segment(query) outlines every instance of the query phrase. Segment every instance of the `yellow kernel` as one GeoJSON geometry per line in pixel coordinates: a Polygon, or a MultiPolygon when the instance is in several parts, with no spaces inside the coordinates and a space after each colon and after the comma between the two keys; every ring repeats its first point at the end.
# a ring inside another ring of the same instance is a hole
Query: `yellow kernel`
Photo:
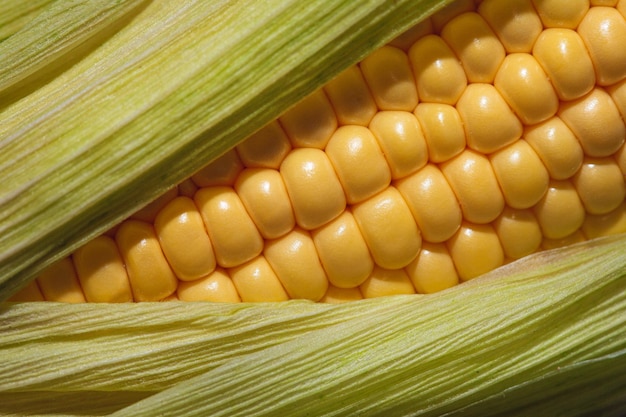
{"type": "Polygon", "coordinates": [[[46,301],[62,302],[69,303],[81,303],[86,301],[72,262],[71,257],[66,257],[52,264],[42,271],[37,280],[41,291],[46,301]]]}
{"type": "Polygon", "coordinates": [[[463,67],[454,53],[441,37],[434,35],[428,35],[417,41],[409,50],[409,56],[416,79],[418,95],[422,102],[432,102],[450,104],[455,104],[467,85],[467,79],[463,67]]]}
{"type": "Polygon", "coordinates": [[[397,48],[389,46],[383,46],[361,61],[360,66],[366,81],[373,95],[379,110],[388,110],[413,111],[418,104],[418,96],[414,79],[406,53],[397,48]]]}
{"type": "Polygon", "coordinates": [[[626,79],[607,88],[607,91],[611,97],[618,109],[623,119],[626,119],[626,79]]]}
{"type": "Polygon", "coordinates": [[[624,176],[626,176],[626,145],[622,145],[618,151],[615,155],[616,160],[621,171],[624,176]]]}
{"type": "Polygon", "coordinates": [[[524,137],[527,142],[534,150],[541,159],[549,173],[551,178],[559,180],[572,177],[580,167],[582,163],[584,153],[579,141],[567,126],[560,118],[556,116],[548,120],[533,126],[526,127],[524,137]]]}
{"type": "Polygon", "coordinates": [[[362,201],[383,190],[390,184],[391,178],[390,168],[376,139],[368,127],[348,125],[338,128],[329,141],[326,148],[326,154],[330,160],[341,183],[348,203],[352,204],[362,201]]]}
{"type": "Polygon", "coordinates": [[[37,285],[37,280],[31,280],[27,285],[23,287],[16,293],[11,296],[7,301],[14,302],[32,302],[45,301],[38,284],[37,285]]]}
{"type": "Polygon", "coordinates": [[[422,128],[426,142],[430,161],[436,163],[443,162],[457,155],[464,150],[466,144],[465,139],[465,134],[462,121],[456,109],[452,106],[444,104],[432,103],[419,103],[415,111],[416,115],[422,128]]]}
{"type": "Polygon", "coordinates": [[[319,257],[326,272],[328,279],[332,285],[341,288],[357,287],[368,277],[375,265],[369,252],[368,247],[351,212],[346,209],[339,217],[327,224],[315,230],[311,234],[319,257]]]}
{"type": "Polygon", "coordinates": [[[289,297],[277,276],[264,256],[261,255],[244,264],[229,270],[232,281],[240,297],[243,302],[270,302],[287,301],[289,297]]]}
{"type": "Polygon", "coordinates": [[[581,227],[585,217],[585,211],[581,201],[575,188],[569,180],[563,180],[559,181],[553,180],[544,196],[533,209],[535,215],[539,223],[545,238],[552,239],[561,239],[573,233],[581,227]]]}
{"type": "Polygon", "coordinates": [[[235,184],[235,189],[246,209],[262,236],[266,239],[273,239],[288,233],[295,225],[295,219],[288,193],[280,173],[274,169],[247,168],[241,173],[235,184]]]}
{"type": "Polygon", "coordinates": [[[507,204],[511,207],[521,209],[531,207],[539,201],[547,190],[550,178],[547,170],[538,155],[526,141],[518,140],[509,146],[490,155],[489,158],[507,204]]]}
{"type": "Polygon", "coordinates": [[[87,302],[133,302],[133,297],[128,275],[120,253],[114,240],[108,236],[102,235],[92,240],[75,251],[72,256],[73,262],[87,302]]]}
{"type": "Polygon", "coordinates": [[[462,218],[462,212],[455,195],[445,177],[436,165],[428,164],[419,171],[399,181],[395,185],[402,195],[410,209],[421,231],[423,239],[432,242],[442,242],[450,238],[460,226],[462,218]]]}
{"type": "Polygon", "coordinates": [[[376,138],[382,150],[391,171],[391,178],[396,179],[409,175],[424,166],[428,159],[428,151],[422,130],[417,120],[413,114],[407,112],[393,111],[383,111],[377,113],[372,120],[369,127],[376,138]]]}
{"type": "Polygon", "coordinates": [[[395,269],[404,267],[416,257],[421,247],[421,235],[409,208],[397,189],[390,185],[386,190],[367,200],[353,207],[353,214],[374,259],[375,263],[384,268],[395,269]]]}
{"type": "Polygon", "coordinates": [[[584,235],[581,230],[577,230],[570,235],[560,238],[556,239],[544,238],[542,242],[542,249],[546,250],[555,249],[568,246],[585,241],[586,239],[584,235]]]}
{"type": "Polygon", "coordinates": [[[431,19],[427,18],[410,28],[406,31],[401,34],[388,43],[388,45],[401,49],[407,52],[410,48],[416,41],[425,36],[433,33],[433,27],[431,19]]]}
{"type": "Polygon", "coordinates": [[[476,83],[468,85],[458,102],[457,109],[463,122],[468,146],[481,153],[490,153],[502,148],[520,138],[522,131],[522,124],[510,108],[504,99],[493,85],[476,83]]]}
{"type": "Polygon", "coordinates": [[[505,2],[498,0],[486,0],[481,2],[478,11],[494,31],[508,53],[522,52],[530,52],[535,41],[543,29],[542,23],[533,6],[530,0],[509,0],[505,2]]]}
{"type": "Polygon", "coordinates": [[[195,196],[195,202],[199,210],[211,240],[218,265],[225,268],[237,266],[252,259],[261,253],[263,246],[263,240],[255,225],[246,211],[244,206],[239,197],[231,187],[210,187],[199,190],[195,196]]]}
{"type": "Polygon", "coordinates": [[[435,293],[454,286],[459,283],[459,278],[453,262],[445,243],[439,243],[423,242],[423,246],[417,258],[408,265],[405,269],[418,293],[425,294],[435,293]]]}
{"type": "Polygon", "coordinates": [[[280,116],[279,120],[291,143],[294,148],[307,147],[311,147],[321,149],[325,147],[330,137],[337,127],[337,119],[331,104],[322,89],[319,89],[314,92],[299,102],[293,107],[280,116]]]}
{"type": "Polygon", "coordinates": [[[483,155],[468,149],[453,159],[442,164],[441,169],[443,173],[459,201],[464,218],[471,222],[481,224],[493,221],[502,211],[504,207],[504,199],[499,187],[495,174],[487,157],[483,155]]]}
{"type": "Polygon", "coordinates": [[[358,66],[352,66],[338,75],[323,87],[335,111],[338,121],[340,125],[356,125],[367,126],[372,118],[377,113],[377,107],[373,97],[358,66]]]}
{"type": "Polygon", "coordinates": [[[326,293],[320,302],[334,304],[356,301],[363,299],[363,297],[358,287],[356,288],[339,288],[332,285],[329,285],[326,293]]]}
{"type": "Polygon", "coordinates": [[[481,224],[481,225],[464,222],[461,227],[453,237],[447,242],[449,251],[457,271],[461,280],[466,281],[488,272],[500,266],[504,263],[504,253],[498,237],[492,225],[488,224],[481,224]]]}
{"type": "Polygon", "coordinates": [[[579,26],[578,31],[588,50],[596,72],[597,83],[602,86],[607,86],[622,80],[626,77],[626,47],[626,21],[614,7],[591,7],[579,26]]]}
{"type": "Polygon", "coordinates": [[[530,53],[512,53],[505,58],[496,75],[494,85],[502,96],[515,112],[524,124],[535,124],[554,116],[559,106],[559,100],[547,76],[537,61],[530,53]]]}
{"type": "Polygon", "coordinates": [[[582,230],[585,236],[589,239],[616,234],[626,233],[626,202],[621,204],[611,212],[599,215],[588,214],[582,226],[582,230]]]}
{"type": "Polygon", "coordinates": [[[180,281],[177,291],[178,299],[182,301],[190,301],[197,302],[201,301],[216,302],[227,302],[232,303],[241,301],[239,296],[232,281],[224,269],[218,268],[207,276],[193,281],[180,281]]]}
{"type": "Polygon", "coordinates": [[[283,179],[291,201],[297,224],[304,229],[314,229],[328,222],[338,216],[345,209],[346,201],[342,186],[327,155],[322,150],[307,148],[293,149],[282,163],[280,169],[280,173],[283,179]]]}
{"type": "Polygon", "coordinates": [[[155,218],[158,213],[167,203],[173,199],[178,195],[178,191],[176,187],[172,187],[160,196],[130,216],[131,219],[140,220],[146,222],[153,222],[155,218]]]}
{"type": "Polygon", "coordinates": [[[588,157],[583,161],[583,165],[573,178],[573,183],[587,212],[591,214],[605,214],[614,210],[623,202],[626,195],[626,185],[624,182],[624,177],[615,159],[611,157],[601,158],[594,158],[588,157]]]}
{"type": "Polygon", "coordinates": [[[559,111],[559,116],[578,138],[586,155],[597,157],[609,156],[616,152],[624,142],[626,135],[626,127],[614,102],[604,89],[597,87],[587,95],[575,101],[563,103],[559,111]]]}
{"type": "Polygon", "coordinates": [[[314,301],[319,301],[327,291],[328,285],[327,277],[318,256],[310,233],[297,227],[288,234],[280,238],[266,242],[264,255],[289,295],[293,299],[308,299],[314,301]]]}
{"type": "Polygon", "coordinates": [[[545,28],[566,28],[575,29],[579,24],[589,9],[589,0],[532,0],[533,3],[542,21],[545,28]]]}
{"type": "Polygon", "coordinates": [[[376,266],[365,282],[360,286],[360,290],[364,298],[373,298],[387,296],[406,294],[415,294],[415,290],[407,273],[402,269],[386,269],[376,266]]]}
{"type": "Polygon", "coordinates": [[[598,6],[615,7],[617,3],[617,0],[590,0],[590,6],[595,7],[593,6],[598,6]]]}
{"type": "Polygon", "coordinates": [[[523,209],[523,210],[506,207],[501,215],[495,220],[493,225],[502,245],[506,257],[510,259],[518,259],[528,255],[534,252],[540,248],[542,240],[542,236],[541,229],[537,220],[533,213],[530,209],[523,209]]]}
{"type": "Polygon", "coordinates": [[[448,22],[457,16],[466,12],[472,11],[476,8],[473,0],[457,0],[448,4],[434,14],[433,14],[431,18],[433,26],[435,32],[440,32],[448,22]]]}
{"type": "Polygon", "coordinates": [[[192,181],[199,187],[220,186],[228,186],[232,185],[243,168],[243,165],[235,149],[232,149],[227,152],[191,176],[192,181]]]}
{"type": "Polygon", "coordinates": [[[178,281],[174,273],[171,269],[162,251],[152,225],[144,222],[133,220],[127,220],[121,224],[116,234],[116,242],[125,264],[133,294],[133,300],[138,301],[160,301],[176,291],[178,281]]]}
{"type": "Polygon", "coordinates": [[[537,40],[532,51],[534,56],[541,65],[549,78],[556,92],[561,100],[571,100],[579,98],[591,91],[595,84],[595,73],[593,64],[582,39],[574,30],[562,28],[551,28],[543,31],[537,40]]]}
{"type": "Polygon", "coordinates": [[[183,181],[184,182],[179,183],[177,187],[178,189],[178,195],[193,198],[193,197],[198,189],[197,185],[190,179],[192,178],[188,178],[183,181]]]}
{"type": "Polygon", "coordinates": [[[616,6],[617,9],[624,18],[626,19],[626,0],[619,0],[616,6]]]}
{"type": "Polygon", "coordinates": [[[212,245],[203,223],[202,218],[193,200],[187,197],[178,197],[169,203],[160,211],[155,220],[154,226],[163,251],[170,265],[179,279],[186,281],[195,280],[208,274],[215,269],[216,261],[212,245]]]}
{"type": "Polygon", "coordinates": [[[267,168],[278,169],[281,163],[292,148],[287,136],[280,125],[277,120],[273,120],[256,132],[251,135],[243,142],[239,144],[236,148],[240,158],[245,167],[252,168],[267,168]]]}
{"type": "Polygon", "coordinates": [[[468,81],[474,83],[491,83],[494,79],[495,75],[505,56],[505,50],[502,44],[486,22],[478,13],[468,12],[454,18],[442,29],[441,36],[450,46],[459,58],[465,71],[468,81]]]}

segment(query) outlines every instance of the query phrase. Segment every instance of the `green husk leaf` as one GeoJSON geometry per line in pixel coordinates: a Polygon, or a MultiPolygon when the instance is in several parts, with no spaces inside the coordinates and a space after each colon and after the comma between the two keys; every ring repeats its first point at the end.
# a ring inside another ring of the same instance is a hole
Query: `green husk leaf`
{"type": "MultiPolygon", "coordinates": [[[[534,255],[465,284],[430,296],[400,296],[336,305],[306,303],[221,305],[196,303],[67,306],[42,303],[9,304],[0,317],[0,327],[6,330],[0,338],[0,354],[9,360],[0,363],[0,374],[7,376],[0,384],[0,396],[18,408],[25,393],[48,389],[45,399],[53,392],[66,394],[72,405],[64,413],[89,413],[89,403],[79,401],[83,389],[98,403],[96,392],[109,396],[120,395],[119,406],[134,393],[150,394],[113,415],[237,416],[370,415],[398,416],[597,415],[602,411],[624,410],[626,398],[626,236],[620,235],[534,255]]],[[[35,408],[38,403],[31,398],[28,407],[35,408]]]]}
{"type": "Polygon", "coordinates": [[[55,0],[31,0],[27,1],[21,0],[3,0],[0,4],[0,42],[4,41],[13,34],[21,29],[25,25],[41,12],[40,11],[55,0]]]}
{"type": "Polygon", "coordinates": [[[8,179],[0,183],[0,300],[5,299],[44,267],[139,208],[222,153],[339,72],[450,0],[370,0],[357,2],[342,0],[266,0],[176,1],[154,0],[120,31],[54,80],[0,112],[0,177],[8,179]]]}

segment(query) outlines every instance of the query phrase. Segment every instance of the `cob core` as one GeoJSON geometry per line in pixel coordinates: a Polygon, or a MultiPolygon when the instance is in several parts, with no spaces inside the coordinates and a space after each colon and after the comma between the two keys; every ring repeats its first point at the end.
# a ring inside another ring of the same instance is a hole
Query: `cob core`
{"type": "Polygon", "coordinates": [[[591,2],[525,1],[503,2],[488,0],[456,2],[346,71],[241,144],[114,229],[54,265],[12,299],[97,302],[179,300],[240,301],[277,301],[296,298],[333,302],[395,294],[435,292],[468,280],[530,253],[604,235],[626,231],[626,154],[624,149],[626,105],[625,2],[591,2]]]}

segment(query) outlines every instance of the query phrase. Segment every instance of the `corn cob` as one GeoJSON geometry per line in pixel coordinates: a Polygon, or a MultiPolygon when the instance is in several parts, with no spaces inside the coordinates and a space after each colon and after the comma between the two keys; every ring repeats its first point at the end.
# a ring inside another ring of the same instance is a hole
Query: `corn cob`
{"type": "Polygon", "coordinates": [[[531,253],[626,230],[625,175],[626,56],[620,46],[626,38],[623,2],[558,7],[552,2],[515,1],[516,19],[505,19],[510,7],[499,1],[457,2],[347,70],[223,156],[115,228],[50,267],[13,299],[81,302],[156,301],[160,300],[277,301],[295,298],[334,302],[396,294],[432,293],[466,281],[531,253]]]}

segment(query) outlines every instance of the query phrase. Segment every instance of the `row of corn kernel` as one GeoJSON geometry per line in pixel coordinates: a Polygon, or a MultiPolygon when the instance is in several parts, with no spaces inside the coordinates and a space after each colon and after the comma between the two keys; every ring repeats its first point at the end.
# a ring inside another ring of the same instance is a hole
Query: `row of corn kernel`
{"type": "MultiPolygon", "coordinates": [[[[548,103],[586,95],[596,82],[594,69],[589,89],[579,81],[551,78],[557,93],[543,83],[543,111],[536,113],[524,87],[545,80],[540,64],[549,71],[556,42],[542,31],[534,42],[533,54],[548,57],[542,61],[526,53],[504,54],[504,45],[514,44],[515,39],[496,39],[483,19],[503,4],[483,0],[477,13],[461,13],[441,29],[442,36],[426,35],[412,43],[408,57],[399,49],[387,46],[343,74],[224,157],[179,186],[181,195],[194,196],[195,186],[208,188],[195,194],[201,205],[223,195],[214,205],[241,205],[230,185],[234,185],[251,218],[207,221],[208,235],[223,234],[215,240],[228,247],[215,247],[216,263],[231,270],[218,269],[208,280],[194,281],[216,267],[209,240],[192,247],[206,256],[194,257],[185,241],[203,228],[200,214],[196,215],[199,228],[167,233],[167,224],[177,217],[195,211],[191,198],[178,198],[157,216],[155,227],[165,256],[136,265],[129,256],[136,242],[151,236],[156,255],[161,252],[150,225],[130,221],[118,231],[117,243],[122,249],[136,299],[160,299],[177,288],[179,297],[193,299],[198,285],[222,290],[232,302],[240,297],[247,301],[292,298],[321,298],[328,287],[327,274],[331,292],[348,291],[349,297],[385,295],[380,283],[400,282],[401,292],[430,292],[472,277],[503,263],[505,257],[516,258],[538,249],[543,231],[545,248],[578,233],[588,211],[593,217],[622,219],[625,183],[613,155],[623,142],[624,126],[614,100],[624,109],[623,82],[609,90],[611,97],[600,87],[559,113],[548,103]],[[255,287],[253,278],[244,279],[232,269],[260,253],[264,243],[253,231],[255,224],[264,239],[274,239],[289,233],[271,267],[262,256],[247,266],[249,276],[274,275],[270,286],[255,287]],[[458,33],[480,34],[487,47],[477,53],[462,47],[458,33]],[[449,273],[439,273],[440,283],[429,283],[425,258],[434,253],[440,257],[439,266],[449,273]],[[280,262],[289,246],[309,246],[309,268],[303,268],[306,258],[280,262]],[[375,217],[394,216],[405,214],[395,237],[389,234],[391,224],[369,221],[375,217]],[[328,221],[338,229],[354,229],[350,249],[341,251],[347,240],[336,240],[328,221]],[[152,286],[153,279],[165,270],[164,287],[152,286]],[[599,115],[604,115],[604,122],[602,136],[594,131],[599,115]],[[571,209],[569,218],[553,208],[565,205],[571,209]],[[433,62],[445,61],[447,65],[422,65],[431,58],[433,62]],[[387,205],[389,210],[382,215],[373,208],[387,205]],[[273,288],[273,296],[262,296],[264,288],[273,288]],[[200,269],[191,259],[205,259],[200,269]],[[326,150],[326,154],[317,149],[290,149],[310,146],[326,150]],[[306,165],[317,169],[313,180],[306,165]],[[347,204],[362,203],[344,213],[347,204]],[[480,69],[486,57],[496,58],[480,69]],[[523,231],[529,237],[524,241],[518,237],[523,231]],[[242,233],[242,224],[247,224],[249,233],[242,233]],[[273,189],[271,196],[260,188],[273,189]],[[605,192],[597,199],[599,187],[605,192]],[[176,276],[184,281],[176,286],[176,276]],[[304,291],[301,284],[310,281],[304,291]]],[[[560,60],[592,62],[574,48],[560,60]]],[[[81,261],[85,247],[73,255],[77,270],[86,266],[81,261]]],[[[581,14],[583,23],[597,7],[581,14]]],[[[604,20],[616,17],[603,9],[604,20]]],[[[128,283],[122,292],[132,298],[128,283]]],[[[119,272],[125,269],[121,259],[117,263],[119,272]]],[[[515,2],[528,9],[530,2],[515,2]]],[[[612,66],[613,74],[625,72],[612,66]]]]}

